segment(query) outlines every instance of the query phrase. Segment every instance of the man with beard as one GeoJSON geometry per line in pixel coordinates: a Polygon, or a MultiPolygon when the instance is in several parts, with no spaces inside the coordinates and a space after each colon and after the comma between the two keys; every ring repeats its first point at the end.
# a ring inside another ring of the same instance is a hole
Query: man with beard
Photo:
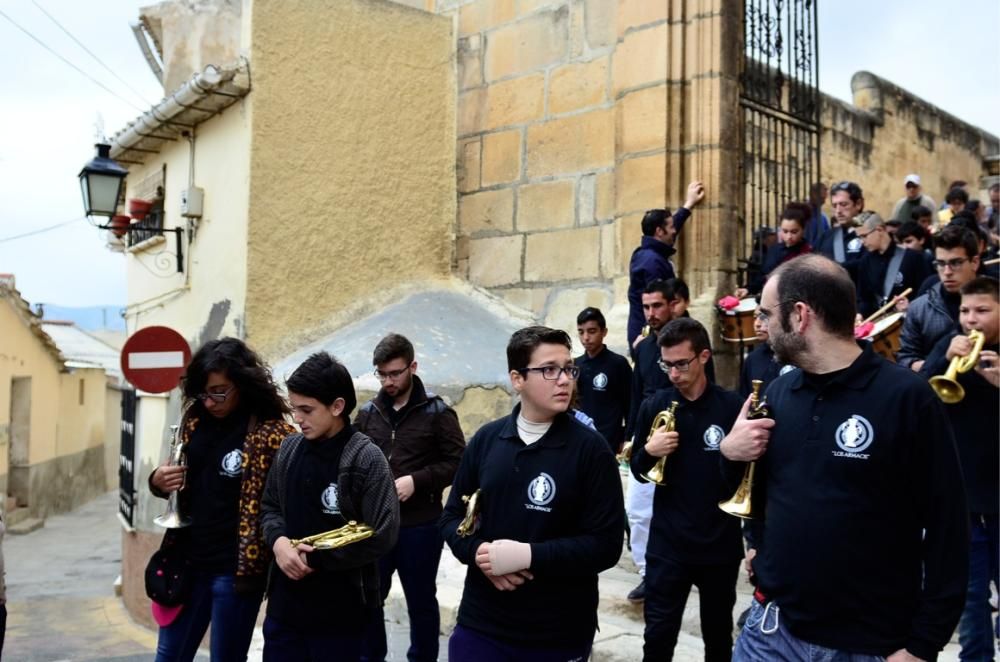
{"type": "MultiPolygon", "coordinates": [[[[370,436],[388,458],[400,504],[400,528],[397,543],[379,562],[381,599],[385,600],[389,592],[393,573],[397,572],[405,594],[410,625],[410,645],[407,656],[410,661],[435,661],[438,657],[440,617],[436,593],[436,577],[443,544],[437,525],[442,510],[441,499],[444,488],[451,484],[466,444],[456,413],[440,397],[426,391],[417,371],[413,344],[402,335],[390,333],[376,345],[373,355],[374,373],[383,386],[377,395],[362,407],[355,421],[358,430],[370,436]]],[[[381,662],[388,653],[382,611],[370,623],[365,640],[365,659],[371,662],[381,662]]]]}
{"type": "Polygon", "coordinates": [[[826,232],[814,248],[816,252],[827,256],[846,268],[852,279],[856,279],[856,267],[863,253],[863,242],[854,232],[855,219],[864,209],[865,202],[862,189],[854,182],[844,181],[833,185],[830,190],[831,202],[834,212],[833,226],[826,232]]]}
{"type": "Polygon", "coordinates": [[[773,419],[747,419],[749,400],[721,445],[725,469],[735,487],[748,461],[757,461],[755,498],[764,506],[764,528],[753,567],[758,580],[749,615],[734,650],[733,660],[810,659],[846,659],[850,656],[881,656],[892,662],[933,659],[949,640],[962,612],[968,573],[968,532],[961,474],[952,433],[939,399],[921,377],[876,355],[867,343],[863,349],[854,341],[855,290],[846,271],[825,257],[804,256],[779,267],[765,285],[760,306],[777,359],[801,368],[776,379],[765,392],[773,419]]]}

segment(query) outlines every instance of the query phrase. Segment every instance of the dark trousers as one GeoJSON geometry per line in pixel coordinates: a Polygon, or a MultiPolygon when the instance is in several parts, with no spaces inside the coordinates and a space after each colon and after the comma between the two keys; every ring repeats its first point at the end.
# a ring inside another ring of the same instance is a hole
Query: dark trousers
{"type": "MultiPolygon", "coordinates": [[[[390,590],[393,572],[398,573],[406,600],[410,629],[410,644],[407,654],[408,662],[433,662],[437,660],[439,647],[440,614],[436,593],[436,579],[443,543],[436,522],[424,525],[401,527],[395,547],[379,560],[381,598],[384,604],[390,590]]],[[[380,606],[366,633],[364,645],[364,660],[371,662],[382,662],[388,654],[383,610],[380,606]]]]}
{"type": "Polygon", "coordinates": [[[672,661],[686,603],[692,586],[697,586],[699,591],[701,626],[706,662],[727,662],[731,661],[733,624],[732,613],[736,598],[735,588],[740,564],[739,560],[720,565],[702,565],[682,563],[647,552],[644,641],[644,661],[649,662],[672,661]]]}
{"type": "Polygon", "coordinates": [[[584,662],[589,659],[592,646],[591,642],[568,648],[540,649],[513,645],[499,641],[479,632],[457,625],[449,641],[448,657],[450,662],[584,662]]]}
{"type": "Polygon", "coordinates": [[[998,579],[998,557],[1000,553],[1000,518],[994,514],[971,514],[970,525],[971,530],[969,579],[965,606],[958,627],[960,650],[959,659],[965,662],[990,662],[995,659],[996,642],[989,601],[990,593],[989,585],[991,581],[1000,583],[998,579]]]}
{"type": "Polygon", "coordinates": [[[263,631],[265,643],[263,654],[263,662],[356,662],[361,658],[362,636],[361,632],[351,633],[319,633],[302,631],[293,625],[281,623],[269,616],[264,620],[263,631]]]}

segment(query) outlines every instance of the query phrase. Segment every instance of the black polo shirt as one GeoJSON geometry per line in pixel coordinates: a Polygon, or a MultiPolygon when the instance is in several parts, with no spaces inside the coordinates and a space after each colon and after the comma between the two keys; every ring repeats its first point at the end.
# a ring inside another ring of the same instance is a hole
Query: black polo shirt
{"type": "Polygon", "coordinates": [[[575,359],[575,363],[581,370],[577,381],[578,397],[578,409],[593,418],[596,427],[608,443],[613,452],[617,452],[624,440],[624,428],[629,411],[631,387],[632,370],[626,358],[610,350],[605,345],[596,356],[592,357],[585,353],[575,359]]]}
{"type": "MultiPolygon", "coordinates": [[[[755,478],[764,484],[764,535],[754,565],[760,589],[780,607],[781,619],[794,635],[808,642],[861,654],[887,655],[903,647],[918,657],[931,660],[949,640],[964,606],[968,563],[968,524],[962,482],[954,440],[940,401],[922,378],[905,368],[883,360],[866,345],[851,366],[826,378],[795,370],[773,381],[765,393],[776,424],[755,478]]],[[[728,473],[738,480],[744,464],[725,462],[728,473]]]]}
{"type": "Polygon", "coordinates": [[[767,342],[759,342],[755,348],[746,356],[741,371],[739,393],[742,398],[747,398],[752,391],[752,380],[762,380],[765,388],[780,375],[792,370],[794,366],[780,364],[776,360],[773,350],[767,342]]]}
{"type": "Polygon", "coordinates": [[[679,444],[677,450],[667,457],[665,465],[665,484],[656,488],[647,552],[683,563],[700,564],[720,564],[739,560],[743,554],[738,518],[728,515],[719,509],[718,503],[732,496],[733,490],[726,484],[720,471],[719,444],[731,428],[742,406],[742,399],[736,394],[711,384],[697,400],[689,401],[674,388],[658,391],[641,405],[637,419],[636,436],[631,462],[632,474],[641,482],[647,482],[642,477],[659,459],[645,453],[644,444],[656,414],[669,408],[671,401],[679,402],[675,413],[679,444]]]}
{"type": "Polygon", "coordinates": [[[547,433],[529,446],[518,437],[516,422],[520,405],[509,416],[486,424],[472,437],[462,458],[440,525],[443,536],[460,562],[469,565],[457,620],[460,625],[501,641],[538,648],[554,648],[587,644],[593,639],[597,623],[598,573],[614,565],[620,557],[624,532],[624,505],[617,464],[603,437],[565,413],[557,415],[547,433]],[[531,544],[531,568],[534,578],[513,591],[498,591],[475,564],[475,552],[482,543],[499,539],[510,539],[531,544]],[[480,488],[480,526],[470,537],[460,538],[455,531],[466,512],[460,496],[472,494],[480,488]]]}
{"type": "MultiPolygon", "coordinates": [[[[953,429],[963,473],[969,512],[977,514],[996,514],[998,510],[998,496],[1000,492],[1000,446],[997,442],[997,435],[1000,428],[1000,390],[973,370],[959,375],[956,379],[965,391],[965,397],[958,403],[944,405],[953,429]]],[[[946,357],[947,349],[957,332],[947,333],[935,346],[919,373],[926,378],[944,374],[950,362],[946,357]]],[[[999,351],[997,345],[983,347],[987,350],[999,351]]]]}
{"type": "MultiPolygon", "coordinates": [[[[634,429],[635,420],[640,406],[644,400],[659,390],[673,387],[668,376],[660,369],[658,362],[662,357],[658,341],[658,333],[650,333],[636,348],[636,359],[633,369],[629,419],[626,430],[626,439],[631,439],[635,436],[634,429]]],[[[705,367],[706,376],[710,383],[715,383],[714,360],[711,356],[705,367]]]]}

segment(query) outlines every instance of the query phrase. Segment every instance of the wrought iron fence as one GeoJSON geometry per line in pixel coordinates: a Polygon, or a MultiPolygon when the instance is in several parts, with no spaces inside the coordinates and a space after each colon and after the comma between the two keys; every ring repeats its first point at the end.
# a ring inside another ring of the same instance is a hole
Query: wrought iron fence
{"type": "Polygon", "coordinates": [[[793,200],[808,201],[810,188],[818,180],[820,171],[820,95],[818,87],[818,36],[816,0],[744,0],[744,53],[740,85],[744,157],[741,164],[743,186],[741,259],[752,269],[760,263],[762,228],[775,226],[784,204],[793,200]]]}

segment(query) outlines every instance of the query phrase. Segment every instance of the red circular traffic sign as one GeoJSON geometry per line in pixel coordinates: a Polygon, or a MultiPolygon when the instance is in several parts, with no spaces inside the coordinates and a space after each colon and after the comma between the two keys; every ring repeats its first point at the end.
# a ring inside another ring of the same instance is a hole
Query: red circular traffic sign
{"type": "Polygon", "coordinates": [[[180,380],[191,357],[191,350],[187,341],[177,332],[170,328],[161,326],[154,326],[141,329],[128,338],[121,352],[121,367],[126,379],[138,389],[151,393],[162,393],[167,392],[178,386],[180,380]]]}

